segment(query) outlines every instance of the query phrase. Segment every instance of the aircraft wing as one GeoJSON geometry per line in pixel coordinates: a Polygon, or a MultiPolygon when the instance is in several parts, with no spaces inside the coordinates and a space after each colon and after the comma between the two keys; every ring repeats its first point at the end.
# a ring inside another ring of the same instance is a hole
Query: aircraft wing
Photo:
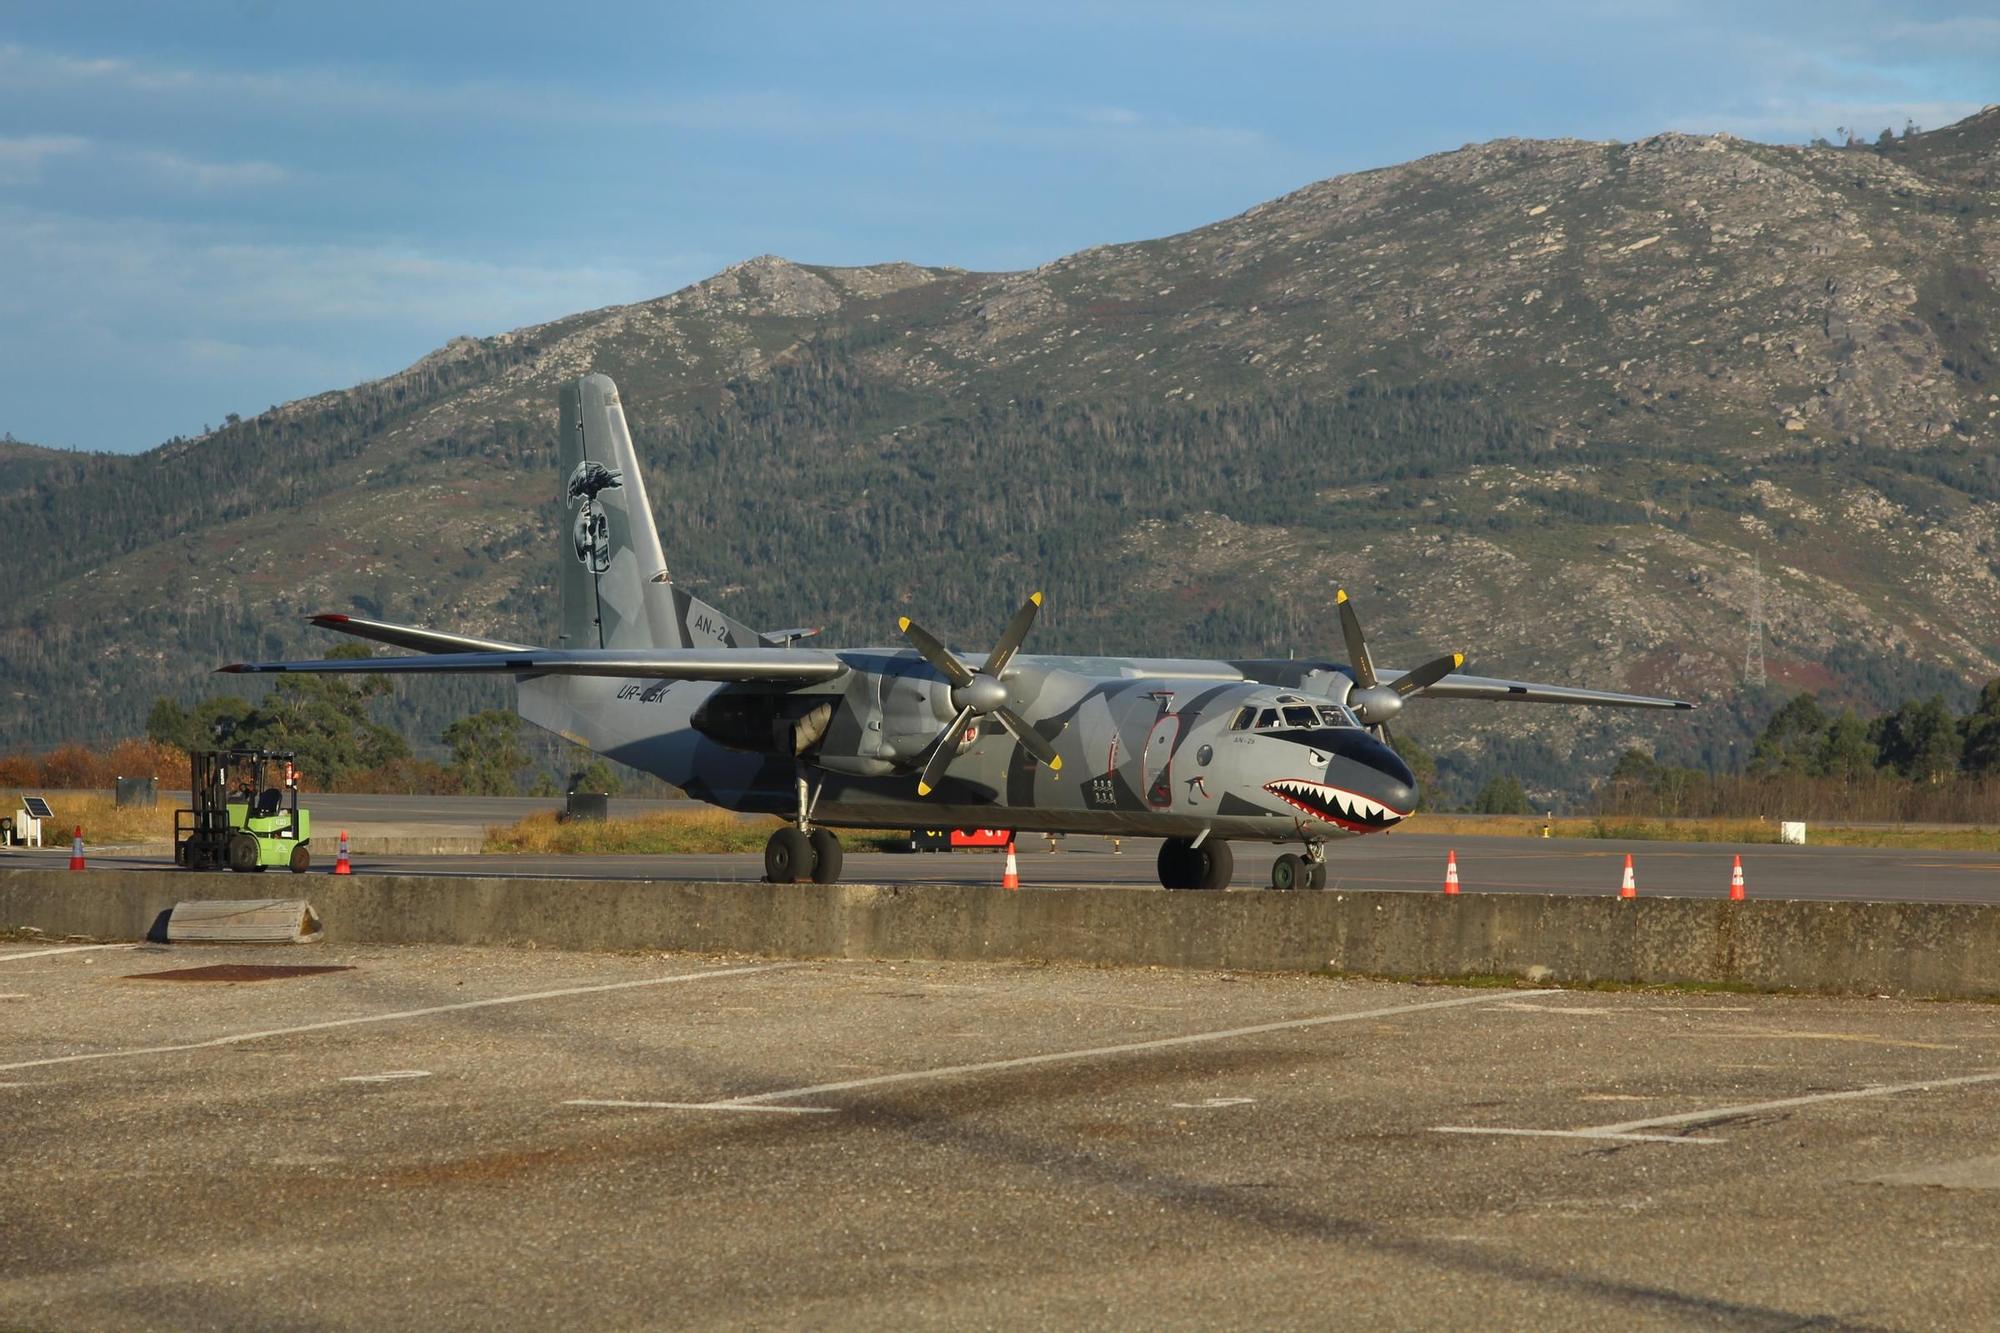
{"type": "MultiPolygon", "coordinates": [[[[1692,710],[1696,704],[1684,700],[1464,675],[1453,673],[1416,692],[1423,697],[1442,699],[1459,699],[1680,710],[1692,710]]],[[[1405,672],[1381,672],[1380,679],[1387,685],[1399,679],[1405,672]]]]}
{"type": "Polygon", "coordinates": [[[519,648],[500,651],[431,652],[424,655],[229,664],[218,668],[219,672],[255,674],[276,673],[463,673],[529,675],[559,675],[737,682],[811,683],[832,679],[848,669],[836,654],[822,651],[790,649],[580,649],[519,648]]]}

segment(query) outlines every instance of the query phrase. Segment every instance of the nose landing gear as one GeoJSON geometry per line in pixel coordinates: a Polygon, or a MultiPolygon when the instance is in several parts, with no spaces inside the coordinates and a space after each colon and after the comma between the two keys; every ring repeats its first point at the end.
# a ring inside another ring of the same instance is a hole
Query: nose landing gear
{"type": "Polygon", "coordinates": [[[1303,855],[1286,852],[1275,859],[1272,867],[1270,888],[1274,890],[1324,890],[1327,870],[1323,845],[1316,841],[1307,840],[1303,855]]]}

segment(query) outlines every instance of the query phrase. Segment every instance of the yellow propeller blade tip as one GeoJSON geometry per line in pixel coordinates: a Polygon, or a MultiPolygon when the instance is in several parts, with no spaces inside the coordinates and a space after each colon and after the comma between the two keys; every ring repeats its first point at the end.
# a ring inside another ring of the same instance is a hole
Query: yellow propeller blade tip
{"type": "Polygon", "coordinates": [[[1062,758],[1058,755],[1051,759],[1049,766],[1052,771],[1059,771],[1062,767],[1062,758]]]}
{"type": "Polygon", "coordinates": [[[1349,599],[1344,589],[1337,589],[1336,598],[1337,604],[1346,603],[1349,599]]]}
{"type": "Polygon", "coordinates": [[[918,796],[927,796],[933,789],[927,784],[920,780],[917,787],[918,796]]]}
{"type": "Polygon", "coordinates": [[[909,617],[900,617],[898,621],[899,631],[906,632],[912,622],[909,617]]]}
{"type": "Polygon", "coordinates": [[[1040,591],[1036,591],[1030,594],[1030,601],[1038,607],[1043,604],[1043,593],[1040,591]]]}
{"type": "Polygon", "coordinates": [[[1456,652],[1453,654],[1454,664],[1454,669],[1463,665],[1466,659],[1465,654],[1456,652]]]}

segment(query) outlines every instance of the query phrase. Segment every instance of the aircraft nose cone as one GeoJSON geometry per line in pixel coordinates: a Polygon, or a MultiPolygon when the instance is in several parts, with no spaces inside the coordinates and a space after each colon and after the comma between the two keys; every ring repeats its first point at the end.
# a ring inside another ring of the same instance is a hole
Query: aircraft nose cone
{"type": "Polygon", "coordinates": [[[1347,786],[1404,815],[1414,811],[1417,802],[1416,779],[1408,766],[1390,747],[1363,731],[1343,731],[1335,739],[1327,770],[1328,782],[1347,786]]]}

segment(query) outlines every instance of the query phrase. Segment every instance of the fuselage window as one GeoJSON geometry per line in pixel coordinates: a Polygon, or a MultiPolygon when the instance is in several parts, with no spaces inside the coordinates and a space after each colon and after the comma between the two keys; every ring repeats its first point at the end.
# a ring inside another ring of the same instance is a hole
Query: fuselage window
{"type": "Polygon", "coordinates": [[[1229,729],[1235,731],[1248,729],[1253,725],[1257,710],[1251,706],[1245,706],[1239,710],[1232,720],[1229,729]]]}
{"type": "Polygon", "coordinates": [[[1315,709],[1309,706],[1299,705],[1286,707],[1283,711],[1286,724],[1291,727],[1310,728],[1319,725],[1319,719],[1315,709]]]}

